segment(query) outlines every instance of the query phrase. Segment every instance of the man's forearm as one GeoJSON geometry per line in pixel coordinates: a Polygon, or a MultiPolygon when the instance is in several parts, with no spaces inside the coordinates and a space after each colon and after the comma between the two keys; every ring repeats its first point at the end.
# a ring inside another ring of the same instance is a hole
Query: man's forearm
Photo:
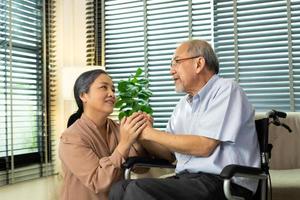
{"type": "Polygon", "coordinates": [[[161,131],[152,128],[145,130],[146,132],[144,139],[147,141],[150,141],[155,142],[169,149],[171,150],[169,151],[185,154],[197,156],[201,156],[205,157],[210,155],[214,150],[219,143],[219,141],[209,138],[193,135],[187,135],[183,134],[179,135],[176,135],[161,131]]]}
{"type": "Polygon", "coordinates": [[[167,148],[155,142],[150,141],[146,140],[142,140],[140,141],[143,146],[147,151],[149,153],[154,156],[158,158],[162,158],[170,161],[171,162],[175,161],[175,157],[173,153],[167,148]]]}

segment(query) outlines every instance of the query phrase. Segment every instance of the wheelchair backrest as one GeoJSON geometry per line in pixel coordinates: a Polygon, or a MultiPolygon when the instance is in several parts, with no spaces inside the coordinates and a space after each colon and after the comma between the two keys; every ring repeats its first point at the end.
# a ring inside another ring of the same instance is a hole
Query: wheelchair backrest
{"type": "Polygon", "coordinates": [[[270,153],[269,150],[268,146],[269,132],[268,126],[269,122],[269,119],[267,118],[261,118],[263,119],[259,119],[255,120],[256,129],[257,133],[258,139],[260,150],[261,153],[270,153]]]}

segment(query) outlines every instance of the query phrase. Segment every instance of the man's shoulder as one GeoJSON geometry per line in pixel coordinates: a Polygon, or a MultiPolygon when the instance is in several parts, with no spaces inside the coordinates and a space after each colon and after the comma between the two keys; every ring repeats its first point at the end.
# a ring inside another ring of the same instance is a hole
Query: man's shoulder
{"type": "Polygon", "coordinates": [[[222,89],[226,90],[224,89],[233,90],[238,90],[236,89],[240,90],[241,88],[237,82],[233,79],[227,78],[222,78],[220,77],[215,83],[215,85],[213,85],[217,88],[222,89]]]}

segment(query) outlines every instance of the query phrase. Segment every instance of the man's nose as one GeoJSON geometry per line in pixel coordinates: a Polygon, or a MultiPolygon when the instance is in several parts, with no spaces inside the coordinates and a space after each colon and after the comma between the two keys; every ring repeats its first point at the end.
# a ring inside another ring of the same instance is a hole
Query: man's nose
{"type": "Polygon", "coordinates": [[[174,67],[170,67],[170,74],[172,75],[176,73],[175,68],[174,67]]]}

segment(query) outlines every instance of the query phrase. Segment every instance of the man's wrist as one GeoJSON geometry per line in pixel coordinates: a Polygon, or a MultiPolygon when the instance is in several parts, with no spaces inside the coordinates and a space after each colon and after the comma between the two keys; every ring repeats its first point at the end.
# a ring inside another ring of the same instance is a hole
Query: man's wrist
{"type": "Polygon", "coordinates": [[[156,139],[154,138],[158,137],[159,132],[155,129],[151,127],[152,128],[146,128],[145,131],[144,140],[151,141],[155,141],[156,139]]]}

